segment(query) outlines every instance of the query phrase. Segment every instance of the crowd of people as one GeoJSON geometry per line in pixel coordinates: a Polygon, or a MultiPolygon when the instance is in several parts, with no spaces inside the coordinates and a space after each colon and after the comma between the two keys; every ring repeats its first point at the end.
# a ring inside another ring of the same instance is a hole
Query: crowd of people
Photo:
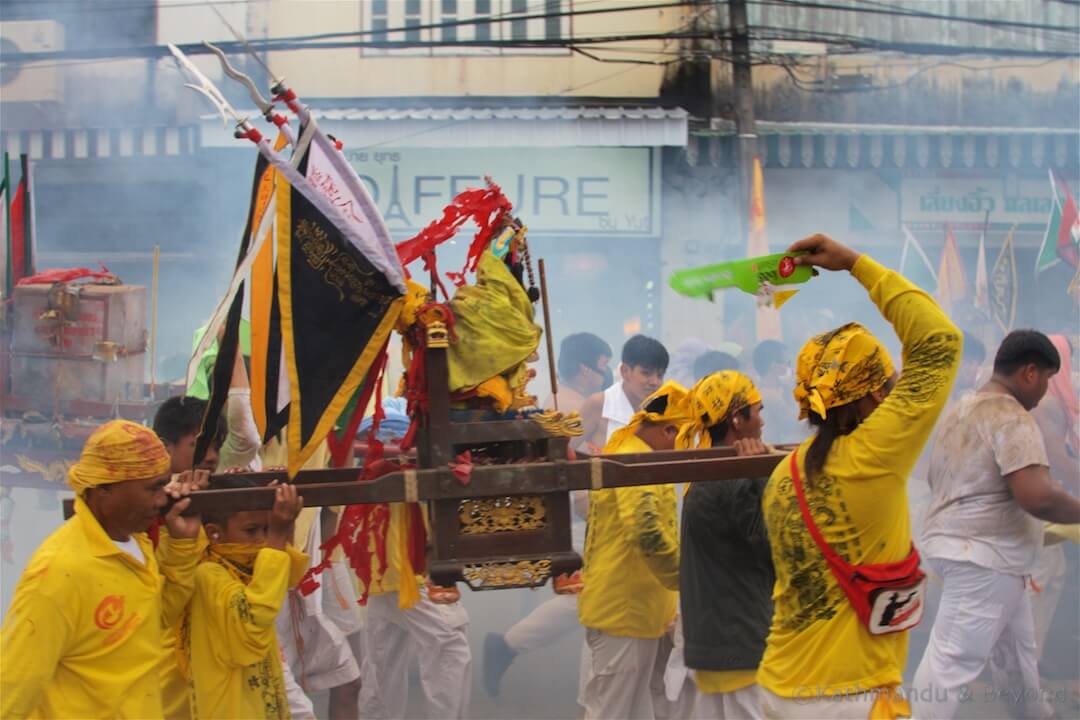
{"type": "MultiPolygon", "coordinates": [[[[989,354],[979,341],[960,330],[927,294],[899,274],[823,235],[793,244],[798,262],[854,276],[902,343],[900,363],[867,328],[853,322],[809,339],[793,359],[781,342],[765,341],[749,352],[687,340],[672,355],[655,339],[636,335],[623,345],[616,369],[610,345],[584,332],[564,339],[558,361],[560,410],[580,412],[584,429],[575,452],[594,455],[731,447],[738,456],[784,452],[771,476],[595,490],[575,496],[573,534],[585,567],[568,588],[484,643],[483,685],[494,696],[514,659],[584,626],[578,699],[584,718],[953,718],[984,669],[1017,716],[1050,717],[1062,713],[1040,689],[1039,661],[1066,572],[1060,541],[1076,541],[1080,525],[1079,402],[1072,381],[1072,347],[1065,337],[1018,329],[1002,339],[985,380],[977,377],[989,354]]],[[[295,586],[339,520],[334,508],[306,509],[295,485],[278,485],[272,510],[184,516],[188,496],[215,474],[214,487],[248,487],[253,480],[226,472],[283,465],[283,446],[258,442],[243,359],[237,354],[228,404],[210,451],[196,468],[193,450],[206,402],[190,396],[170,399],[159,410],[152,429],[119,419],[105,424],[89,438],[67,480],[76,494],[74,517],[41,544],[21,577],[0,636],[0,717],[315,718],[310,693],[329,690],[329,717],[403,718],[408,710],[410,663],[417,661],[425,716],[460,719],[469,715],[472,663],[466,611],[455,593],[415,578],[407,553],[388,552],[386,566],[363,587],[340,558],[333,558],[317,593],[301,593],[295,586]]],[[[381,541],[396,549],[422,519],[403,503],[388,508],[381,541]]]]}

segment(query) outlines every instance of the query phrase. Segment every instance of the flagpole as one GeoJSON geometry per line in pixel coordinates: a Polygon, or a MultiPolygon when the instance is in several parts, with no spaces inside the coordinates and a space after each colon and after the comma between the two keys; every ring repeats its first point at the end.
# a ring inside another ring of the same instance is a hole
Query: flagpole
{"type": "Polygon", "coordinates": [[[558,384],[554,354],[549,302],[547,288],[546,275],[544,259],[540,258],[538,262],[538,267],[543,307],[543,312],[545,327],[546,344],[550,381],[554,406],[554,410],[558,411],[558,384]]]}
{"type": "Polygon", "coordinates": [[[155,397],[156,381],[156,358],[159,280],[160,245],[155,245],[153,252],[152,267],[151,298],[150,362],[150,400],[153,401],[155,397]]]}

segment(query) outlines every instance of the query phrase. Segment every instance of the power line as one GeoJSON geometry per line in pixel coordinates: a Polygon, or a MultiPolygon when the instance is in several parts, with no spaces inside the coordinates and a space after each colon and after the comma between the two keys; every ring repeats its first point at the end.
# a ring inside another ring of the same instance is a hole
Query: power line
{"type": "Polygon", "coordinates": [[[553,12],[533,13],[518,11],[509,11],[498,15],[484,16],[477,16],[468,19],[404,26],[375,30],[365,30],[314,34],[274,38],[283,41],[307,41],[378,36],[385,36],[413,31],[499,24],[513,20],[524,20],[547,19],[663,9],[698,5],[697,0],[675,0],[668,2],[633,5],[623,5],[582,10],[577,9],[553,12]]]}
{"type": "Polygon", "coordinates": [[[749,4],[798,7],[808,9],[891,16],[950,21],[1000,28],[1063,32],[1076,34],[1080,33],[1080,29],[1048,24],[980,17],[942,14],[893,6],[868,0],[854,0],[869,7],[862,8],[823,2],[810,2],[806,0],[748,0],[749,4]]]}

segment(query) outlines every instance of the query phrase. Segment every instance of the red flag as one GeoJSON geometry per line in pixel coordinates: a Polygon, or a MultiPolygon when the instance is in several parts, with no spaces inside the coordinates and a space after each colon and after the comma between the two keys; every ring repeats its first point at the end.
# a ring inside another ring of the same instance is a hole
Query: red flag
{"type": "Polygon", "coordinates": [[[1078,252],[1078,243],[1080,243],[1080,218],[1072,193],[1063,179],[1057,178],[1062,199],[1061,219],[1056,240],[1056,254],[1063,260],[1067,262],[1075,268],[1080,266],[1080,252],[1078,252]]]}
{"type": "Polygon", "coordinates": [[[21,157],[22,175],[11,203],[10,216],[11,249],[9,258],[13,287],[19,280],[34,274],[34,250],[30,175],[28,157],[24,153],[21,157]]]}

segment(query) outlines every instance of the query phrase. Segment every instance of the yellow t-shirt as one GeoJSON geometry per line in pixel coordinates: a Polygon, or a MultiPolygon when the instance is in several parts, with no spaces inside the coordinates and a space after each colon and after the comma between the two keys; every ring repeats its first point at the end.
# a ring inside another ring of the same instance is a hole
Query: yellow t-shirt
{"type": "Polygon", "coordinates": [[[205,561],[196,569],[195,590],[190,607],[190,665],[193,689],[192,711],[195,718],[288,719],[290,714],[281,665],[281,653],[275,630],[275,620],[282,607],[288,587],[301,577],[307,566],[307,556],[289,547],[286,551],[263,547],[257,554],[249,583],[245,584],[217,562],[205,561]]]}
{"type": "MultiPolygon", "coordinates": [[[[584,571],[585,585],[579,597],[579,615],[582,625],[615,636],[642,638],[657,638],[664,634],[676,613],[679,561],[676,490],[671,484],[607,489],[591,492],[589,500],[588,529],[584,555],[584,571]]],[[[650,452],[651,448],[635,435],[629,435],[620,443],[604,447],[605,454],[650,452]]]]}
{"type": "Polygon", "coordinates": [[[146,562],[134,561],[111,540],[81,498],[75,498],[75,515],[41,544],[21,577],[0,635],[0,718],[162,718],[160,667],[163,631],[178,620],[191,594],[195,568],[199,558],[195,540],[173,540],[163,533],[156,554],[146,534],[134,535],[146,562]]]}
{"type": "MultiPolygon", "coordinates": [[[[810,510],[826,542],[853,565],[901,561],[912,548],[906,481],[946,401],[957,370],[961,348],[961,333],[927,295],[899,274],[862,255],[852,272],[896,331],[903,345],[903,373],[889,397],[852,433],[835,440],[822,471],[807,483],[804,460],[809,441],[798,448],[799,468],[810,510]]],[[[757,683],[783,697],[856,692],[900,683],[907,652],[907,632],[872,637],[860,622],[804,525],[792,484],[789,463],[786,459],[773,472],[762,501],[776,575],[773,597],[775,609],[767,647],[758,671],[757,683]]]]}
{"type": "Polygon", "coordinates": [[[757,670],[713,671],[696,670],[694,675],[697,688],[700,692],[711,694],[734,692],[754,684],[756,680],[757,670]]]}

